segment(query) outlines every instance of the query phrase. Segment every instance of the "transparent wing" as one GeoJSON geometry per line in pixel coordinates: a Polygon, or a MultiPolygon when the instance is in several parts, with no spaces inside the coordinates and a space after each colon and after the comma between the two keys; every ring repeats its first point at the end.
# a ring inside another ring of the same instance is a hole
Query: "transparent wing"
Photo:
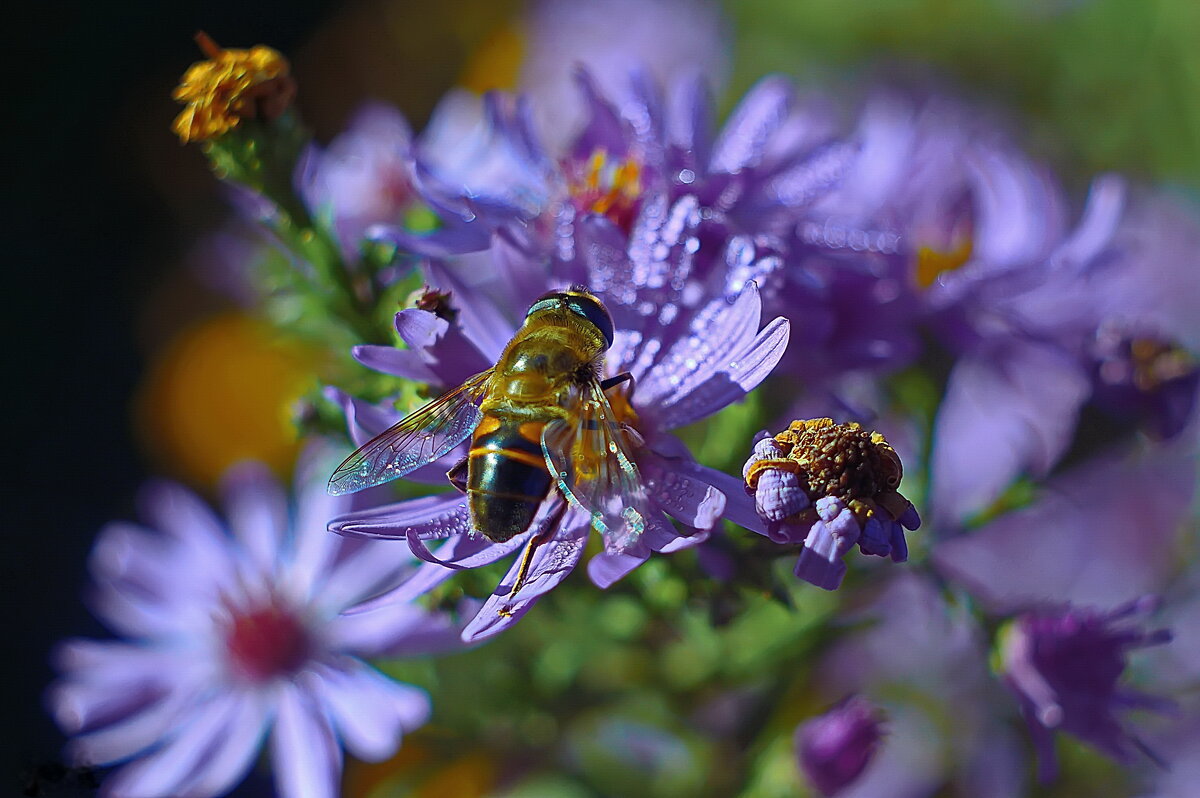
{"type": "Polygon", "coordinates": [[[492,373],[490,369],[468,379],[463,385],[420,408],[362,446],[339,465],[330,478],[327,489],[330,494],[336,495],[359,491],[400,477],[443,456],[470,435],[483,417],[477,404],[492,373]]]}
{"type": "Polygon", "coordinates": [[[608,551],[624,551],[634,545],[645,529],[650,514],[649,501],[636,464],[630,456],[626,435],[599,383],[594,381],[578,395],[569,415],[571,420],[558,420],[548,423],[543,431],[542,445],[548,468],[559,489],[571,504],[589,513],[594,527],[600,532],[608,551]]]}

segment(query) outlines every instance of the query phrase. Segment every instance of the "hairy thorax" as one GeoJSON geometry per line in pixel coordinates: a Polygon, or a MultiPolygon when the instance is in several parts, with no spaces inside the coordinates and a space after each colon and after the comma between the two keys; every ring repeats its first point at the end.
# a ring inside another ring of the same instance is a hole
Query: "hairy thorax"
{"type": "Polygon", "coordinates": [[[524,415],[532,411],[551,417],[559,415],[572,389],[595,374],[596,364],[602,350],[593,336],[570,325],[526,325],[506,348],[496,367],[493,390],[481,408],[485,413],[509,411],[524,415]]]}

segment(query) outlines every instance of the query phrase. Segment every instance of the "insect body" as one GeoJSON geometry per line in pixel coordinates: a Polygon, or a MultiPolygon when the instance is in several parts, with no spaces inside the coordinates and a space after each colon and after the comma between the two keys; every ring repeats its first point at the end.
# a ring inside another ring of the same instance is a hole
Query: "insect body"
{"type": "MultiPolygon", "coordinates": [[[[467,457],[447,473],[451,483],[467,493],[470,516],[475,530],[489,539],[501,543],[529,529],[545,502],[552,502],[546,517],[559,518],[569,504],[587,511],[611,551],[625,549],[635,541],[645,527],[645,492],[628,452],[624,432],[604,392],[630,379],[628,374],[601,381],[604,353],[613,343],[613,323],[603,304],[582,286],[543,295],[529,308],[523,325],[503,351],[496,365],[418,410],[362,446],[336,469],[329,482],[330,493],[353,492],[397,478],[442,456],[469,437],[473,438],[467,457]]],[[[546,531],[553,535],[553,521],[546,531]]]]}

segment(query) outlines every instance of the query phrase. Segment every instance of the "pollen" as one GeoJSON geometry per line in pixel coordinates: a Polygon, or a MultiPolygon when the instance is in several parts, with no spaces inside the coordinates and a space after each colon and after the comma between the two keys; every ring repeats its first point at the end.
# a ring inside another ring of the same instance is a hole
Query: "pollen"
{"type": "Polygon", "coordinates": [[[941,250],[926,246],[920,247],[916,256],[915,279],[918,286],[923,289],[928,288],[943,274],[957,270],[970,261],[973,251],[973,240],[968,236],[963,238],[953,250],[941,250]]]}
{"type": "Polygon", "coordinates": [[[896,452],[880,433],[867,430],[857,423],[836,424],[829,418],[793,421],[788,429],[773,437],[779,457],[757,460],[746,472],[746,483],[751,491],[756,490],[759,478],[768,468],[793,472],[811,504],[824,497],[837,497],[853,511],[862,525],[881,508],[892,518],[899,518],[910,504],[897,490],[903,477],[902,463],[896,452]]]}
{"type": "Polygon", "coordinates": [[[582,212],[605,215],[622,229],[627,230],[632,226],[641,193],[641,166],[635,158],[615,160],[610,158],[606,149],[598,146],[591,154],[574,179],[570,180],[570,193],[577,209],[582,212]]]}
{"type": "Polygon", "coordinates": [[[238,126],[243,118],[275,119],[289,107],[296,93],[296,85],[290,74],[289,62],[276,50],[260,45],[247,50],[221,48],[202,31],[195,39],[208,59],[194,64],[186,71],[172,97],[187,106],[175,120],[172,128],[182,142],[211,140],[219,137],[238,126]]]}
{"type": "Polygon", "coordinates": [[[1149,338],[1134,338],[1129,343],[1129,357],[1132,367],[1132,382],[1137,389],[1144,392],[1156,391],[1165,383],[1185,376],[1196,368],[1195,360],[1186,350],[1177,345],[1149,338]]]}

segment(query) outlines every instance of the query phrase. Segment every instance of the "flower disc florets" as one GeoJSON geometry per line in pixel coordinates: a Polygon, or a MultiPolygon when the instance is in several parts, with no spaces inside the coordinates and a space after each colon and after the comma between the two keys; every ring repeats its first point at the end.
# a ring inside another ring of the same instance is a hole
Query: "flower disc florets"
{"type": "Polygon", "coordinates": [[[188,106],[176,119],[172,128],[184,143],[214,139],[238,126],[243,117],[275,119],[286,110],[296,93],[296,83],[290,76],[289,62],[276,50],[260,45],[247,50],[223,49],[201,32],[196,40],[209,59],[193,64],[184,75],[172,98],[188,106]]]}
{"type": "Polygon", "coordinates": [[[880,433],[866,430],[856,423],[836,424],[830,418],[794,421],[785,432],[759,440],[743,471],[747,491],[755,496],[756,510],[767,526],[767,536],[779,543],[803,542],[805,547],[797,567],[797,576],[829,590],[839,586],[846,567],[839,560],[856,542],[862,552],[904,561],[908,555],[902,527],[915,530],[921,522],[913,505],[897,491],[904,472],[899,456],[880,433]]]}

